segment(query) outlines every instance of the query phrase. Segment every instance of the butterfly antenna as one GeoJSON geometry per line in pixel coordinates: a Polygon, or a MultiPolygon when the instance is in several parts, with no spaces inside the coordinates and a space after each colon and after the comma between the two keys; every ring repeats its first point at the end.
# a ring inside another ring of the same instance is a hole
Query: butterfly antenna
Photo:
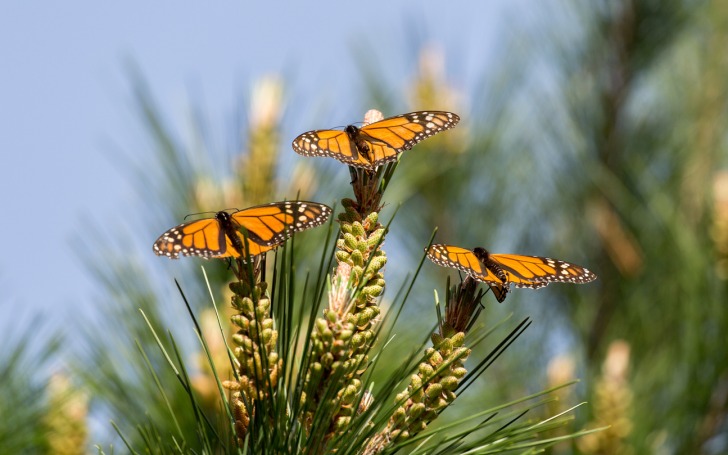
{"type": "Polygon", "coordinates": [[[203,212],[188,214],[184,217],[184,220],[192,216],[205,215],[213,215],[217,213],[218,212],[212,211],[205,211],[203,212]]]}

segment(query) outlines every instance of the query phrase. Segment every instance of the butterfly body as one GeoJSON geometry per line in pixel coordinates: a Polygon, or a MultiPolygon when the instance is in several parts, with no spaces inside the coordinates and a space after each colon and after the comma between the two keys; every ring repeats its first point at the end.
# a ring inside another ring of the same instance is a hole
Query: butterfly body
{"type": "Polygon", "coordinates": [[[516,286],[536,289],[544,287],[553,282],[580,283],[586,283],[595,280],[597,276],[586,268],[567,262],[545,257],[508,254],[491,254],[486,249],[478,247],[472,250],[451,245],[434,244],[427,250],[427,256],[438,265],[459,269],[477,280],[488,284],[491,288],[499,301],[503,302],[512,284],[516,286]]]}
{"type": "MultiPolygon", "coordinates": [[[[357,126],[353,125],[349,125],[344,128],[344,132],[348,135],[349,140],[355,147],[357,152],[364,155],[368,155],[370,150],[370,149],[363,137],[360,137],[360,130],[357,126]]],[[[367,157],[371,163],[370,157],[367,156],[367,157]]]]}
{"type": "MultiPolygon", "coordinates": [[[[216,212],[215,218],[218,222],[220,226],[219,233],[219,244],[226,244],[226,238],[230,240],[230,247],[231,245],[239,257],[244,254],[245,249],[242,238],[238,234],[240,226],[237,222],[234,221],[230,214],[224,211],[216,212]]],[[[224,254],[227,251],[223,251],[224,254]]]]}
{"type": "Polygon", "coordinates": [[[248,257],[259,255],[278,246],[294,233],[323,224],[331,213],[331,209],[323,204],[299,201],[291,202],[286,201],[262,205],[229,213],[225,211],[217,212],[213,218],[205,218],[176,226],[163,233],[153,245],[154,252],[158,255],[176,259],[181,255],[188,256],[197,256],[205,258],[248,257]]]}
{"type": "Polygon", "coordinates": [[[506,272],[503,269],[498,263],[498,262],[492,259],[489,252],[485,249],[480,247],[473,248],[473,253],[484,266],[490,271],[494,274],[505,284],[507,283],[508,279],[506,272]]]}
{"type": "Polygon", "coordinates": [[[335,130],[314,130],[299,135],[292,143],[293,150],[304,156],[322,156],[331,157],[352,166],[372,170],[385,163],[397,160],[398,154],[413,147],[417,143],[437,133],[453,127],[461,120],[456,114],[443,111],[419,111],[388,118],[359,127],[352,125],[345,127],[343,131],[335,130]]]}

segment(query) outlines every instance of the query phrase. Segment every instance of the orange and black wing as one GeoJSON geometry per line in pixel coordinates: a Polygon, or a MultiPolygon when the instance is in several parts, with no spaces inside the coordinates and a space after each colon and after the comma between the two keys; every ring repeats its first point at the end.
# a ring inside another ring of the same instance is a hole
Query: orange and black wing
{"type": "Polygon", "coordinates": [[[437,264],[445,267],[456,268],[471,276],[478,281],[485,282],[490,288],[498,302],[503,302],[505,299],[509,290],[509,284],[504,282],[482,264],[471,250],[451,245],[432,244],[427,253],[428,258],[437,264]]]}
{"type": "Polygon", "coordinates": [[[292,143],[294,151],[305,156],[323,156],[332,157],[349,165],[371,170],[387,162],[395,161],[399,153],[412,147],[419,142],[437,133],[454,127],[460,120],[456,114],[444,111],[419,111],[388,118],[358,128],[351,126],[346,129],[351,132],[332,130],[314,130],[299,135],[292,143]]]}
{"type": "Polygon", "coordinates": [[[511,283],[516,286],[536,289],[544,287],[553,282],[580,283],[586,283],[596,279],[596,275],[584,267],[563,261],[542,257],[507,254],[489,254],[488,258],[505,274],[505,281],[499,277],[491,268],[485,266],[472,250],[450,245],[433,244],[427,252],[428,257],[435,263],[439,265],[458,269],[468,274],[477,280],[487,283],[500,303],[504,300],[511,283]]]}
{"type": "Polygon", "coordinates": [[[498,284],[486,283],[489,287],[492,292],[499,303],[501,303],[505,300],[510,289],[509,285],[503,284],[498,284]]]}
{"type": "Polygon", "coordinates": [[[360,154],[355,145],[350,139],[345,131],[335,130],[313,130],[300,135],[293,141],[292,146],[295,152],[305,156],[322,157],[332,157],[346,164],[359,167],[371,168],[371,164],[366,155],[360,154]]]}
{"type": "Polygon", "coordinates": [[[218,212],[215,218],[207,218],[179,225],[162,234],[153,246],[155,253],[175,259],[181,255],[208,258],[240,257],[248,249],[246,256],[256,256],[279,246],[294,232],[300,231],[323,224],[331,214],[331,209],[327,205],[301,201],[291,202],[285,201],[253,207],[228,214],[227,212],[218,212]],[[244,228],[246,233],[241,232],[239,228],[244,228]]]}
{"type": "MultiPolygon", "coordinates": [[[[281,244],[294,233],[318,226],[326,222],[331,213],[331,208],[325,205],[313,202],[303,201],[286,201],[257,206],[236,212],[231,215],[234,222],[247,231],[248,241],[251,245],[251,253],[256,254],[253,249],[253,243],[258,248],[273,248],[281,244]]],[[[241,239],[244,234],[240,233],[241,239]]]]}
{"type": "Polygon", "coordinates": [[[428,258],[438,265],[458,269],[472,276],[480,281],[496,284],[503,284],[502,280],[497,277],[494,273],[486,269],[471,250],[451,245],[432,244],[427,252],[428,258]]]}
{"type": "Polygon", "coordinates": [[[359,130],[359,139],[368,146],[370,160],[375,167],[397,159],[397,155],[403,151],[410,149],[419,142],[442,131],[452,128],[459,122],[460,118],[454,113],[443,111],[418,111],[392,117],[366,125],[359,130]]]}
{"type": "Polygon", "coordinates": [[[490,258],[498,264],[508,276],[508,281],[519,287],[539,288],[553,282],[576,283],[587,283],[596,279],[596,275],[584,267],[564,261],[543,257],[508,254],[491,254],[490,258]]]}
{"type": "Polygon", "coordinates": [[[188,256],[199,256],[204,258],[219,257],[225,256],[229,246],[229,242],[217,218],[205,218],[176,226],[163,233],[153,245],[154,252],[158,255],[176,259],[181,255],[188,256]]]}
{"type": "MultiPolygon", "coordinates": [[[[544,257],[529,256],[509,254],[490,254],[489,258],[497,264],[505,273],[507,282],[520,287],[540,288],[552,282],[585,283],[595,280],[597,276],[586,268],[567,262],[544,257]]],[[[433,244],[428,251],[428,257],[438,265],[459,269],[481,281],[493,284],[503,284],[502,280],[479,260],[472,250],[450,245],[433,244]]]]}

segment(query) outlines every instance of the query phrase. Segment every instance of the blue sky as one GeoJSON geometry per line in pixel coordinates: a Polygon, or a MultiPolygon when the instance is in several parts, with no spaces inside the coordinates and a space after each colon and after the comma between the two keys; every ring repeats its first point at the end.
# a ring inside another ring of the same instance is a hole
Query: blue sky
{"type": "MultiPolygon", "coordinates": [[[[416,60],[416,40],[427,40],[455,52],[460,62],[459,72],[450,75],[457,83],[474,79],[486,66],[486,51],[493,47],[507,11],[500,0],[464,5],[414,1],[392,2],[377,0],[350,7],[331,1],[312,4],[268,2],[189,4],[184,2],[3,2],[0,6],[0,196],[3,215],[0,231],[4,251],[0,256],[0,317],[4,322],[11,314],[60,321],[88,308],[95,288],[71,240],[83,238],[89,225],[109,226],[123,219],[139,215],[140,198],[123,163],[148,151],[132,100],[129,63],[134,61],[165,115],[175,127],[182,127],[191,104],[202,104],[212,121],[225,122],[226,115],[240,109],[235,104],[257,78],[272,72],[295,76],[287,118],[293,119],[293,128],[307,126],[299,116],[321,98],[338,107],[342,124],[358,117],[356,95],[358,84],[352,49],[359,42],[376,54],[373,58],[386,64],[384,78],[402,85],[416,60]]],[[[142,238],[128,250],[152,250],[142,238]]]]}

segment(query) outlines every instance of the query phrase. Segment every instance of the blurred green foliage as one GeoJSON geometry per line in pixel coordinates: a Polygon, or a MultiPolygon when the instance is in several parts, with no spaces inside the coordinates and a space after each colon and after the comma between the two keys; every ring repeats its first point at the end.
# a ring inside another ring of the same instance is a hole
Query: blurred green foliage
{"type": "Polygon", "coordinates": [[[58,335],[46,335],[37,341],[44,347],[41,351],[35,350],[27,341],[32,338],[38,339],[39,329],[45,326],[36,320],[34,324],[29,324],[23,332],[3,321],[3,348],[0,354],[0,411],[4,417],[0,422],[0,453],[49,453],[55,435],[53,426],[49,425],[49,417],[63,407],[64,397],[54,397],[49,389],[53,359],[60,351],[61,339],[58,335]],[[54,403],[58,408],[51,408],[54,403]]]}

